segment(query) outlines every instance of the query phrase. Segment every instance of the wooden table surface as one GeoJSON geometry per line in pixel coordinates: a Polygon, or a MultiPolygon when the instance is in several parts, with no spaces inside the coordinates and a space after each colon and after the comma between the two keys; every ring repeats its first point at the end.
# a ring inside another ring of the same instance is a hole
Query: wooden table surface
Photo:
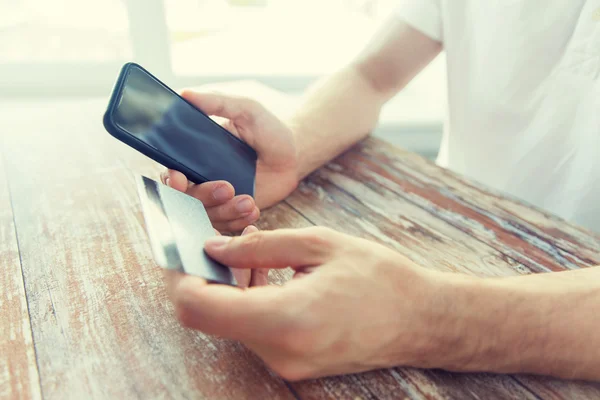
{"type": "MultiPolygon", "coordinates": [[[[160,269],[153,262],[131,171],[156,177],[160,167],[111,138],[100,125],[105,99],[66,99],[34,103],[2,102],[0,112],[0,310],[0,398],[88,398],[343,399],[491,399],[495,398],[548,399],[600,398],[600,384],[560,380],[526,375],[463,374],[408,368],[397,368],[354,375],[292,383],[284,381],[267,370],[259,359],[237,342],[216,339],[179,326],[164,290],[160,269]]],[[[600,263],[600,237],[440,168],[419,157],[370,138],[309,177],[286,201],[262,214],[259,227],[269,229],[323,225],[385,244],[428,268],[485,276],[516,275],[587,267],[600,263]]],[[[271,280],[279,284],[289,277],[288,271],[272,273],[271,280]]]]}

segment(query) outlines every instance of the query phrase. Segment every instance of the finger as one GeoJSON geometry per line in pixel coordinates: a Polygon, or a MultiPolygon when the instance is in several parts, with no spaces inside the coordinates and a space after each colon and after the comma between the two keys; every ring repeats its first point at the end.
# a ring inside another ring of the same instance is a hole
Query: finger
{"type": "MultiPolygon", "coordinates": [[[[256,268],[251,270],[245,270],[247,271],[251,271],[251,274],[249,284],[250,287],[268,285],[268,280],[269,268],[256,268]]],[[[260,231],[255,226],[251,225],[246,227],[242,233],[244,235],[260,231]]],[[[234,270],[239,270],[238,268],[234,270]]]]}
{"type": "Polygon", "coordinates": [[[172,170],[165,170],[161,175],[161,181],[165,184],[173,188],[182,192],[185,192],[188,188],[189,183],[188,180],[184,174],[178,171],[172,170]]]}
{"type": "Polygon", "coordinates": [[[266,232],[256,232],[239,238],[228,238],[224,237],[208,239],[205,243],[205,250],[211,257],[224,264],[234,268],[284,268],[288,266],[296,268],[319,265],[325,262],[329,259],[336,248],[343,245],[343,236],[325,228],[308,228],[295,230],[281,230],[266,232]]]}
{"type": "Polygon", "coordinates": [[[248,215],[244,217],[230,221],[213,221],[213,226],[217,229],[223,232],[240,232],[249,225],[255,223],[259,219],[260,215],[259,209],[255,207],[255,209],[248,215]]]}
{"type": "Polygon", "coordinates": [[[253,116],[258,110],[260,106],[256,101],[247,98],[216,93],[202,92],[197,92],[186,90],[181,93],[185,99],[208,115],[214,115],[232,120],[238,120],[243,119],[247,123],[252,122],[253,116]]]}
{"type": "MultiPolygon", "coordinates": [[[[182,279],[188,275],[180,271],[163,269],[163,275],[166,286],[167,295],[173,300],[175,295],[176,289],[182,279]]],[[[203,279],[198,277],[194,277],[198,279],[197,284],[201,286],[208,283],[203,279]]]]}
{"type": "MultiPolygon", "coordinates": [[[[269,269],[265,268],[257,268],[251,270],[251,275],[250,279],[249,286],[263,286],[268,284],[268,277],[269,269]]],[[[251,225],[246,227],[242,233],[244,235],[260,231],[255,226],[251,225]]]]}
{"type": "Polygon", "coordinates": [[[237,196],[231,200],[223,204],[207,208],[207,213],[211,221],[230,221],[245,217],[251,214],[255,210],[256,206],[253,198],[247,195],[240,195],[242,196],[237,196]]]}
{"type": "Polygon", "coordinates": [[[251,285],[251,280],[252,270],[247,269],[243,269],[231,268],[232,273],[236,283],[237,283],[237,287],[242,288],[247,288],[251,285]]]}
{"type": "Polygon", "coordinates": [[[252,233],[260,231],[258,229],[258,228],[252,225],[248,225],[243,231],[241,235],[243,236],[252,233]]]}
{"type": "Polygon", "coordinates": [[[205,207],[211,207],[221,205],[234,198],[234,194],[235,192],[233,187],[229,182],[223,181],[211,181],[190,186],[186,193],[191,196],[201,201],[205,207]]]}
{"type": "Polygon", "coordinates": [[[173,300],[178,318],[184,326],[200,330],[206,333],[213,334],[232,339],[244,340],[264,336],[273,326],[282,322],[280,317],[285,309],[281,294],[281,288],[269,286],[244,290],[234,287],[223,285],[205,285],[188,275],[183,277],[175,289],[173,300]]]}
{"type": "MultiPolygon", "coordinates": [[[[252,270],[246,269],[242,269],[232,268],[231,270],[236,280],[238,287],[242,288],[246,288],[250,286],[252,277],[252,270]]],[[[252,226],[248,226],[244,230],[241,235],[244,235],[253,232],[257,231],[258,229],[252,226]]]]}
{"type": "Polygon", "coordinates": [[[250,281],[249,285],[253,287],[256,286],[263,286],[268,285],[268,281],[269,269],[267,268],[257,268],[250,271],[252,272],[250,281]]]}

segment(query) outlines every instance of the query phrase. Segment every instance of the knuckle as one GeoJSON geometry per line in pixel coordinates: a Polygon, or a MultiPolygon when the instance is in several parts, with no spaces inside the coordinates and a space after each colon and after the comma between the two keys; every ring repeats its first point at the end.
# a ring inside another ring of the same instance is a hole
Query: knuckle
{"type": "Polygon", "coordinates": [[[240,245],[242,251],[247,251],[251,254],[255,252],[264,246],[265,236],[265,232],[259,231],[258,232],[254,232],[241,238],[240,245]]]}
{"type": "Polygon", "coordinates": [[[257,115],[261,112],[263,108],[262,104],[255,100],[250,98],[244,97],[240,98],[241,110],[242,111],[241,115],[246,121],[246,122],[250,124],[254,122],[257,115]]]}
{"type": "Polygon", "coordinates": [[[262,104],[258,101],[252,98],[246,97],[241,97],[240,100],[243,104],[245,109],[256,112],[262,108],[262,104]]]}
{"type": "Polygon", "coordinates": [[[223,222],[226,222],[226,219],[223,218],[223,212],[219,206],[215,206],[209,207],[205,206],[206,208],[206,212],[210,220],[213,224],[214,227],[220,230],[218,226],[216,226],[223,222]]]}
{"type": "Polygon", "coordinates": [[[212,91],[212,93],[218,100],[216,104],[214,112],[216,115],[220,115],[225,111],[226,107],[226,103],[225,96],[222,92],[216,91],[212,91]]]}
{"type": "Polygon", "coordinates": [[[316,226],[314,227],[308,228],[307,231],[311,234],[324,240],[331,240],[333,236],[337,233],[336,231],[330,228],[322,226],[316,226]]]}
{"type": "Polygon", "coordinates": [[[328,250],[332,247],[334,242],[335,236],[337,232],[332,229],[325,227],[316,227],[312,228],[308,228],[304,233],[304,239],[310,246],[315,252],[319,252],[328,250]]]}
{"type": "Polygon", "coordinates": [[[204,203],[208,203],[211,199],[210,197],[211,191],[211,187],[205,183],[199,185],[195,185],[188,189],[188,194],[204,203]]]}

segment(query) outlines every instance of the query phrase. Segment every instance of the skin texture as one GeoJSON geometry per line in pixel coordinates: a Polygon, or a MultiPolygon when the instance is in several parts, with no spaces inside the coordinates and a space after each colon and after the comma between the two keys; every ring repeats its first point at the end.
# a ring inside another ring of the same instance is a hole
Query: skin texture
{"type": "Polygon", "coordinates": [[[234,196],[233,187],[225,182],[209,182],[198,185],[190,184],[182,173],[170,170],[164,172],[160,179],[177,190],[184,191],[202,201],[216,230],[236,233],[259,218],[259,210],[273,205],[282,200],[294,190],[301,179],[354,144],[367,136],[377,123],[381,107],[400,90],[440,52],[441,45],[400,21],[393,19],[382,27],[362,53],[349,65],[319,82],[308,92],[290,120],[283,122],[254,100],[215,93],[200,93],[185,91],[181,95],[208,115],[219,117],[220,123],[231,132],[246,142],[257,151],[258,157],[255,205],[249,196],[234,196]],[[248,208],[237,208],[242,201],[248,201],[248,208]],[[218,189],[223,191],[222,195],[216,196],[218,189]]]}
{"type": "MultiPolygon", "coordinates": [[[[520,277],[485,279],[429,271],[391,250],[377,244],[322,228],[257,232],[252,227],[243,237],[215,239],[206,243],[206,251],[217,260],[239,270],[261,270],[261,278],[247,272],[243,281],[252,287],[243,289],[208,284],[199,278],[169,272],[166,282],[179,319],[185,326],[243,342],[284,378],[294,380],[401,365],[442,368],[459,371],[524,372],[600,381],[600,323],[596,313],[600,306],[600,268],[520,277]],[[281,287],[264,286],[267,268],[295,268],[295,279],[281,287]]],[[[313,87],[291,120],[283,122],[253,100],[215,94],[186,92],[185,97],[209,115],[223,117],[225,127],[252,146],[259,153],[256,200],[234,195],[232,186],[222,181],[190,186],[183,175],[173,170],[164,172],[162,181],[203,201],[215,228],[224,231],[239,231],[259,218],[259,209],[276,204],[292,192],[302,178],[366,136],[375,127],[382,106],[438,54],[442,46],[399,20],[389,20],[355,61],[313,87]],[[243,210],[236,208],[247,199],[251,203],[243,210]]]]}
{"type": "Polygon", "coordinates": [[[260,214],[259,208],[265,208],[284,198],[292,192],[298,184],[296,151],[294,139],[291,129],[261,105],[253,100],[216,93],[200,93],[184,91],[182,96],[209,115],[222,118],[222,126],[254,148],[258,155],[256,182],[256,200],[247,195],[235,196],[233,186],[227,182],[219,181],[196,184],[190,183],[182,173],[170,170],[164,172],[160,177],[163,182],[202,201],[215,228],[222,231],[236,232],[241,230],[258,219],[260,214]]]}
{"type": "MultiPolygon", "coordinates": [[[[253,286],[262,286],[268,284],[268,269],[260,268],[247,269],[231,268],[233,274],[240,288],[247,288],[253,286]]],[[[249,225],[251,226],[246,227],[240,235],[243,236],[253,233],[258,232],[258,230],[255,226],[249,225]]],[[[220,235],[218,231],[217,234],[220,235]]]]}
{"type": "Polygon", "coordinates": [[[376,243],[346,235],[321,227],[253,233],[236,238],[222,237],[207,241],[205,249],[210,256],[227,265],[240,269],[291,267],[297,271],[294,279],[282,286],[266,286],[243,289],[220,285],[208,285],[202,279],[172,272],[167,275],[169,292],[182,325],[212,334],[241,341],[262,358],[269,367],[286,379],[297,380],[403,365],[461,371],[524,372],[594,380],[600,379],[600,342],[597,313],[600,303],[600,267],[578,271],[505,278],[478,278],[424,269],[400,254],[376,243]]]}

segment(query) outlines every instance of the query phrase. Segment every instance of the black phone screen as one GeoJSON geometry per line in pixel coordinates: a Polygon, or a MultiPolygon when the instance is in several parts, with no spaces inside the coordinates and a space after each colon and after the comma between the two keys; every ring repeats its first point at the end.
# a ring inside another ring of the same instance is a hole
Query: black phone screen
{"type": "Polygon", "coordinates": [[[256,167],[256,154],[253,149],[230,133],[144,70],[135,66],[128,66],[121,86],[120,95],[117,99],[111,117],[113,124],[126,133],[141,141],[166,157],[180,164],[207,180],[227,180],[234,186],[236,193],[253,195],[256,167]]]}

